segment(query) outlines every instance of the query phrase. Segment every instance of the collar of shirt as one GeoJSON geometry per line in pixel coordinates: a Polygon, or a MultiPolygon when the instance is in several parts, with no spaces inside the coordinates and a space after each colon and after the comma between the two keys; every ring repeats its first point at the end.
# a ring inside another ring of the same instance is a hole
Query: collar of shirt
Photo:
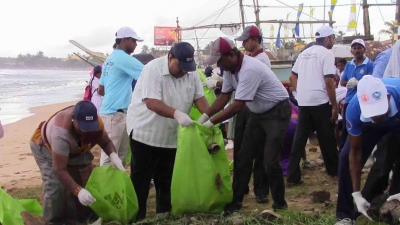
{"type": "MultiPolygon", "coordinates": [[[[358,66],[365,65],[368,63],[369,59],[368,57],[365,57],[364,62],[363,60],[362,64],[361,64],[358,66]]],[[[355,63],[355,59],[353,58],[350,63],[351,64],[355,66],[356,66],[355,63]]]]}
{"type": "MultiPolygon", "coordinates": [[[[389,106],[388,117],[392,117],[398,113],[398,109],[397,108],[396,103],[393,98],[392,96],[389,101],[389,106]]],[[[374,121],[370,118],[366,118],[362,116],[362,113],[360,116],[360,120],[363,122],[370,122],[374,123],[374,121]]]]}
{"type": "Polygon", "coordinates": [[[264,51],[262,48],[260,49],[255,52],[253,53],[255,54],[250,54],[251,57],[255,57],[261,53],[265,52],[264,51]]]}
{"type": "Polygon", "coordinates": [[[244,54],[242,53],[240,53],[237,66],[236,67],[235,71],[234,73],[236,74],[240,71],[242,64],[244,56],[244,54]]]}
{"type": "Polygon", "coordinates": [[[170,75],[170,73],[168,65],[168,55],[163,57],[165,57],[165,59],[163,59],[163,61],[161,65],[161,70],[163,75],[170,75]]]}

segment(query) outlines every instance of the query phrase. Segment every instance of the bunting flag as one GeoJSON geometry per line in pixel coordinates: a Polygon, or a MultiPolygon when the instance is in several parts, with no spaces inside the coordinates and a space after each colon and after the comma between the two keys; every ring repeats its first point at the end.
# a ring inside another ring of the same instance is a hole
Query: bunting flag
{"type": "Polygon", "coordinates": [[[270,28],[270,33],[269,37],[272,38],[274,38],[274,27],[272,24],[270,28]]]}
{"type": "MultiPolygon", "coordinates": [[[[284,39],[288,39],[289,35],[288,25],[286,22],[284,25],[283,23],[284,33],[284,39]]],[[[290,13],[291,12],[289,12],[286,17],[286,21],[288,21],[288,20],[290,13]]]]}
{"type": "MultiPolygon", "coordinates": [[[[310,24],[310,36],[312,41],[314,41],[315,37],[314,38],[313,24],[310,24]]],[[[311,7],[310,10],[310,16],[312,16],[314,15],[315,8],[313,7],[311,7]]],[[[311,21],[311,17],[310,18],[311,21]]]]}
{"type": "Polygon", "coordinates": [[[347,27],[347,32],[356,32],[357,25],[356,16],[356,0],[351,0],[351,5],[350,10],[349,21],[347,27]]]}
{"type": "MultiPolygon", "coordinates": [[[[297,21],[299,21],[299,19],[302,13],[303,7],[303,3],[302,3],[300,4],[299,4],[298,8],[297,21]]],[[[299,23],[296,23],[295,30],[294,28],[296,36],[300,36],[299,23]]]]}
{"type": "Polygon", "coordinates": [[[331,0],[331,5],[330,9],[329,14],[330,19],[332,19],[333,14],[335,6],[336,6],[337,2],[337,0],[331,0]]]}
{"type": "Polygon", "coordinates": [[[280,32],[282,24],[281,22],[279,25],[277,36],[276,43],[277,44],[275,44],[277,49],[279,49],[281,46],[280,32]]]}

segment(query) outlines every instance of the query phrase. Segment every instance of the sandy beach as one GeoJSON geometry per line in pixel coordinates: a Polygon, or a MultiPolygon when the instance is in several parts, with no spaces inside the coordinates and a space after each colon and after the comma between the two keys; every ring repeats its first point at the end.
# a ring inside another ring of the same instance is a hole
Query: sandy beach
{"type": "Polygon", "coordinates": [[[68,106],[76,103],[76,101],[69,102],[43,106],[31,108],[30,110],[34,115],[11,124],[6,125],[4,126],[5,132],[4,138],[0,140],[0,150],[2,153],[0,164],[0,180],[1,186],[6,189],[15,188],[22,188],[24,187],[40,185],[41,181],[39,169],[32,155],[29,145],[31,136],[41,121],[45,121],[55,112],[68,106]]]}

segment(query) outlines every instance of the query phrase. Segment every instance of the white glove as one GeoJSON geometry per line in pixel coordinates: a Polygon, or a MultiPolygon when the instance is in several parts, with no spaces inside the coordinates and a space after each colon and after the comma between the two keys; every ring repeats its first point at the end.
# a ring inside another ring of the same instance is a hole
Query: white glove
{"type": "Polygon", "coordinates": [[[210,77],[208,77],[204,83],[203,81],[203,86],[207,86],[208,88],[212,88],[212,89],[216,87],[217,81],[218,80],[215,80],[210,77]]]}
{"type": "Polygon", "coordinates": [[[223,80],[223,78],[216,73],[214,72],[213,71],[211,77],[214,81],[215,80],[222,82],[223,80]]]}
{"type": "Polygon", "coordinates": [[[174,113],[174,117],[178,122],[181,126],[185,127],[193,124],[193,120],[186,114],[178,110],[177,109],[174,113]]]}
{"type": "Polygon", "coordinates": [[[346,87],[349,88],[353,88],[357,86],[358,82],[358,80],[357,79],[353,77],[353,78],[350,79],[347,83],[346,87]]]}
{"type": "Polygon", "coordinates": [[[370,203],[363,198],[360,191],[356,192],[353,192],[352,195],[358,211],[359,212],[361,213],[370,220],[372,221],[372,220],[368,215],[366,211],[370,207],[370,203]]]}
{"type": "Polygon", "coordinates": [[[209,128],[211,128],[215,125],[209,120],[208,120],[204,123],[203,124],[203,125],[209,128]]]}
{"type": "Polygon", "coordinates": [[[109,157],[110,157],[111,161],[111,164],[116,168],[124,172],[125,172],[125,169],[121,160],[118,155],[114,152],[112,152],[109,157]]]}
{"type": "Polygon", "coordinates": [[[386,200],[388,201],[395,200],[399,200],[400,202],[400,194],[397,194],[389,196],[390,197],[386,200]]]}
{"type": "Polygon", "coordinates": [[[77,196],[79,200],[82,205],[87,206],[95,202],[96,200],[91,194],[88,190],[84,189],[81,189],[78,194],[78,196],[77,196]]]}
{"type": "Polygon", "coordinates": [[[197,122],[201,124],[202,124],[208,120],[209,120],[209,116],[205,113],[204,112],[200,118],[199,118],[197,122]]]}

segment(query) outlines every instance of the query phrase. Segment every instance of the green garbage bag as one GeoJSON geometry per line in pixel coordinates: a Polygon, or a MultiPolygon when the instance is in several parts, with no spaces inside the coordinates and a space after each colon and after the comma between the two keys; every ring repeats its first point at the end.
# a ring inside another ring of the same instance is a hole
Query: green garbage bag
{"type": "Polygon", "coordinates": [[[230,177],[230,171],[221,130],[218,127],[208,128],[194,121],[194,125],[186,127],[179,127],[178,134],[177,150],[172,178],[171,193],[172,215],[181,215],[187,213],[218,213],[222,212],[226,204],[232,202],[232,187],[230,177]],[[212,143],[216,143],[221,149],[214,154],[210,154],[207,147],[212,143]]]}
{"type": "MultiPolygon", "coordinates": [[[[203,86],[204,91],[204,95],[207,100],[209,105],[211,106],[215,101],[216,100],[216,96],[213,89],[206,87],[208,86],[203,86]]],[[[202,115],[195,105],[193,103],[193,105],[189,114],[189,115],[192,119],[193,120],[198,120],[201,116],[202,115]]],[[[206,76],[197,68],[197,70],[196,70],[200,77],[200,79],[203,83],[206,79],[206,76]]]]}
{"type": "Polygon", "coordinates": [[[25,211],[41,216],[42,214],[42,209],[40,205],[36,199],[27,199],[21,200],[15,199],[7,193],[0,187],[0,222],[3,225],[23,225],[24,222],[20,214],[25,211]]]}
{"type": "Polygon", "coordinates": [[[93,171],[85,187],[93,196],[97,200],[89,206],[105,222],[111,222],[115,221],[126,225],[130,220],[135,219],[138,211],[138,203],[136,193],[130,178],[127,173],[125,173],[109,165],[105,166],[96,167],[93,171]]]}

